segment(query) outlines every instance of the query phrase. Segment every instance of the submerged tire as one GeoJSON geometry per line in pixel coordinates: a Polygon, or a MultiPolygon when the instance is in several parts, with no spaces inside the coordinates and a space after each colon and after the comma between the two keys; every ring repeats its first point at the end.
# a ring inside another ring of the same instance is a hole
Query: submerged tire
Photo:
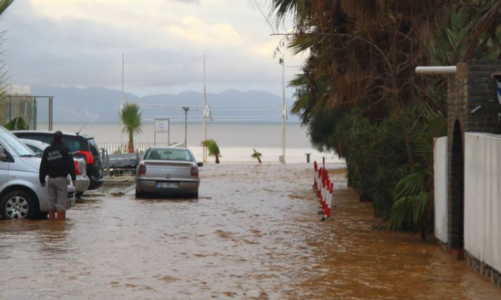
{"type": "Polygon", "coordinates": [[[137,190],[135,192],[135,198],[144,198],[145,196],[145,194],[144,193],[137,190]]]}
{"type": "Polygon", "coordinates": [[[22,190],[15,190],[6,194],[0,201],[0,213],[3,219],[32,219],[38,215],[38,208],[35,203],[35,199],[29,194],[22,190]]]}
{"type": "Polygon", "coordinates": [[[77,199],[81,199],[81,196],[85,193],[83,192],[79,192],[75,194],[75,195],[77,199]]]}
{"type": "Polygon", "coordinates": [[[46,212],[41,212],[37,213],[34,217],[34,219],[39,220],[48,220],[48,213],[46,212]]]}

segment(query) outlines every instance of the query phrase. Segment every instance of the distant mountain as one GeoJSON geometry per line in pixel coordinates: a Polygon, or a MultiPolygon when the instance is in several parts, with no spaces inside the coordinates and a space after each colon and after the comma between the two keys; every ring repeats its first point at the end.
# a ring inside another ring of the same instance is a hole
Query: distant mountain
{"type": "MultiPolygon", "coordinates": [[[[54,122],[60,123],[69,122],[75,122],[82,123],[91,122],[114,123],[119,121],[119,111],[121,95],[121,91],[104,88],[41,87],[31,87],[32,95],[54,96],[54,122]]],[[[211,113],[215,121],[242,121],[253,122],[279,122],[281,114],[282,97],[262,91],[251,91],[243,92],[231,90],[218,93],[207,93],[207,103],[211,108],[211,113]]],[[[125,92],[125,102],[133,102],[141,105],[150,104],[155,105],[176,106],[176,108],[165,109],[155,108],[142,108],[143,117],[147,118],[160,117],[170,117],[173,122],[184,120],[184,113],[181,107],[186,106],[190,107],[189,114],[190,122],[197,121],[202,121],[203,111],[203,93],[191,91],[176,94],[164,94],[141,97],[125,92]]],[[[47,120],[48,104],[44,101],[39,101],[38,108],[41,123],[47,120]]],[[[298,117],[289,115],[289,122],[298,122],[298,117]]],[[[286,102],[290,111],[293,101],[287,98],[286,102]]]]}

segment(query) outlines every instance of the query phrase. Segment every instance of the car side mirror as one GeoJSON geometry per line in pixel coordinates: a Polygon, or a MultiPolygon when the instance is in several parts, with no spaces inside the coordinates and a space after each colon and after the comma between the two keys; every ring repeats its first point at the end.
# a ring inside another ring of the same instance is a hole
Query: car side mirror
{"type": "Polygon", "coordinates": [[[5,160],[7,159],[7,155],[4,148],[1,145],[0,148],[0,160],[5,160]]]}
{"type": "Polygon", "coordinates": [[[203,167],[203,163],[197,163],[198,168],[199,167],[203,167]]]}

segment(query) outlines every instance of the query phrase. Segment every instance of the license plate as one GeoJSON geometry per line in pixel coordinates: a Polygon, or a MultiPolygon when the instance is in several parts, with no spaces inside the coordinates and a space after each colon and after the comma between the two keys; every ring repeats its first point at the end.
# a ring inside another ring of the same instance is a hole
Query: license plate
{"type": "Polygon", "coordinates": [[[157,188],[161,188],[172,189],[179,188],[179,183],[162,182],[158,182],[157,184],[157,188]]]}

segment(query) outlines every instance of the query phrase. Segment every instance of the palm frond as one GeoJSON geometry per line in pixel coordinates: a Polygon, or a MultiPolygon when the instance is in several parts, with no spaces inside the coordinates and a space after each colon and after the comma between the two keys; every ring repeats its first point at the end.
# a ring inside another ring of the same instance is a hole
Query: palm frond
{"type": "Polygon", "coordinates": [[[120,116],[122,122],[123,128],[123,132],[129,133],[131,132],[136,133],[142,133],[142,113],[141,113],[138,105],[134,103],[128,103],[123,106],[120,116]]]}
{"type": "Polygon", "coordinates": [[[259,158],[263,155],[262,154],[258,152],[254,149],[253,150],[254,152],[251,156],[251,157],[255,158],[259,158]]]}
{"type": "Polygon", "coordinates": [[[206,140],[202,141],[201,145],[207,148],[209,152],[208,155],[211,156],[215,156],[219,157],[221,156],[220,151],[218,145],[216,141],[212,139],[208,139],[210,140],[206,140]]]}
{"type": "Polygon", "coordinates": [[[426,186],[428,179],[428,168],[421,166],[416,166],[414,173],[410,174],[406,177],[399,181],[395,189],[395,201],[391,209],[390,216],[390,228],[393,229],[400,230],[405,226],[412,227],[419,223],[423,217],[425,211],[428,204],[429,196],[426,186]]]}

